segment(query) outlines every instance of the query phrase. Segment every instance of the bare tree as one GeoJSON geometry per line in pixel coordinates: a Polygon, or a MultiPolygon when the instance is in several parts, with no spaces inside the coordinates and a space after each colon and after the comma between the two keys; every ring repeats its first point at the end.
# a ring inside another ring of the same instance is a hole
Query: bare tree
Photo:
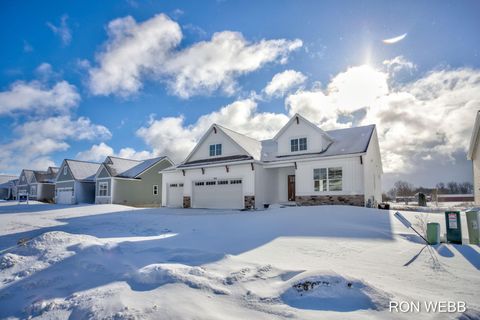
{"type": "Polygon", "coordinates": [[[473,191],[473,187],[472,183],[468,182],[463,182],[458,185],[459,191],[462,194],[472,194],[474,190],[473,191]]]}
{"type": "Polygon", "coordinates": [[[395,181],[394,188],[396,192],[396,195],[404,198],[406,204],[408,204],[408,197],[413,195],[414,187],[412,184],[405,181],[400,180],[396,182],[395,181]]]}
{"type": "Polygon", "coordinates": [[[447,185],[448,193],[451,194],[456,194],[460,193],[458,183],[454,182],[448,182],[447,185]]]}

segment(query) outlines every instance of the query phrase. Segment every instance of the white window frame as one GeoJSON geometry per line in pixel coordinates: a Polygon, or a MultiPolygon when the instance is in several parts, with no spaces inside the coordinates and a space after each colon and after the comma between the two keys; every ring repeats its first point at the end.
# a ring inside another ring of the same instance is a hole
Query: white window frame
{"type": "Polygon", "coordinates": [[[37,185],[31,185],[30,190],[30,195],[32,195],[36,196],[37,194],[37,185]]]}
{"type": "Polygon", "coordinates": [[[108,182],[106,181],[100,181],[99,184],[99,189],[98,196],[101,197],[108,197],[108,193],[109,189],[108,182]],[[102,195],[102,191],[104,191],[105,191],[105,195],[102,195]],[[107,187],[103,190],[102,189],[102,187],[107,187]]]}
{"type": "Polygon", "coordinates": [[[290,152],[294,152],[307,151],[308,149],[308,141],[307,137],[299,137],[297,138],[291,138],[290,141],[290,152]],[[302,149],[301,147],[300,140],[303,139],[305,140],[305,148],[302,149]],[[292,142],[297,142],[295,143],[296,147],[296,150],[293,149],[294,143],[292,142]]]}
{"type": "Polygon", "coordinates": [[[314,192],[336,192],[343,191],[343,178],[344,176],[343,171],[344,173],[343,167],[339,166],[337,167],[330,167],[314,168],[313,171],[313,182],[314,180],[313,186],[314,192]],[[326,174],[325,183],[325,190],[316,190],[316,189],[315,185],[318,180],[319,182],[319,187],[320,187],[323,180],[324,179],[315,179],[315,170],[321,170],[324,169],[326,174]],[[340,169],[341,173],[341,179],[331,179],[330,176],[330,170],[337,170],[340,169]],[[339,180],[341,181],[340,185],[340,189],[336,190],[331,190],[331,187],[330,182],[332,180],[339,180]]]}
{"type": "Polygon", "coordinates": [[[157,195],[159,194],[158,185],[153,185],[152,187],[152,191],[153,195],[157,195]]]}
{"type": "Polygon", "coordinates": [[[67,175],[67,174],[68,170],[67,172],[67,167],[66,165],[63,169],[63,175],[67,175]]]}
{"type": "Polygon", "coordinates": [[[223,147],[221,143],[218,143],[214,144],[210,144],[209,147],[209,156],[211,157],[218,156],[222,155],[223,149],[223,147]],[[212,146],[213,148],[213,155],[212,152],[212,146]]]}

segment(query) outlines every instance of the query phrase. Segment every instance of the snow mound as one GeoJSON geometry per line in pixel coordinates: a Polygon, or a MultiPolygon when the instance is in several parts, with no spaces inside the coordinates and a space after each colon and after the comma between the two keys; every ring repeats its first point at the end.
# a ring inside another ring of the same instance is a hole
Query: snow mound
{"type": "Polygon", "coordinates": [[[286,304],[299,309],[322,310],[330,311],[347,312],[358,310],[370,309],[375,310],[382,310],[388,307],[389,295],[381,291],[376,289],[363,281],[344,277],[333,273],[328,273],[303,278],[292,282],[291,286],[280,297],[286,304]]]}
{"type": "Polygon", "coordinates": [[[138,270],[132,277],[131,281],[129,283],[133,290],[142,291],[151,290],[166,284],[181,283],[195,289],[207,290],[213,292],[214,294],[229,295],[229,291],[221,287],[221,284],[223,279],[208,272],[204,268],[198,267],[192,267],[180,264],[152,264],[138,270]]]}
{"type": "Polygon", "coordinates": [[[2,270],[10,268],[22,261],[24,260],[24,258],[18,255],[10,253],[7,253],[0,257],[0,270],[2,270]]]}

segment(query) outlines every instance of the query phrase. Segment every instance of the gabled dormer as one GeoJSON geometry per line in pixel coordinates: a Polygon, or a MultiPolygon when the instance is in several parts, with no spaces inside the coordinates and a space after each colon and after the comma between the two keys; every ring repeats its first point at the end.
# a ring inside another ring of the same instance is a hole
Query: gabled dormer
{"type": "Polygon", "coordinates": [[[254,159],[260,159],[261,142],[216,124],[213,124],[199,141],[195,147],[185,160],[184,163],[200,161],[217,160],[225,159],[238,156],[239,157],[250,157],[254,159]]]}
{"type": "Polygon", "coordinates": [[[334,140],[327,133],[314,124],[307,120],[299,114],[295,114],[287,123],[276,135],[273,139],[277,144],[277,153],[279,156],[294,155],[313,153],[319,153],[325,151],[334,140]]]}
{"type": "Polygon", "coordinates": [[[56,181],[60,182],[61,181],[69,181],[74,180],[73,176],[66,160],[63,160],[63,161],[56,175],[56,181]]]}

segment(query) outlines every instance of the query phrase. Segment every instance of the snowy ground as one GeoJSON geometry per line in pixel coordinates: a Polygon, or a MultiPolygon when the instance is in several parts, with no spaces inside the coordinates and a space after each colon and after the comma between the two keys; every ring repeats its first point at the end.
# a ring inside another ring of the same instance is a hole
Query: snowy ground
{"type": "MultiPolygon", "coordinates": [[[[341,206],[271,208],[265,211],[249,212],[188,209],[137,209],[114,205],[63,206],[39,204],[19,205],[3,201],[0,206],[0,254],[0,318],[71,319],[291,319],[411,319],[412,313],[389,313],[389,301],[465,301],[469,310],[463,313],[415,313],[417,319],[480,319],[480,247],[470,245],[444,245],[425,247],[413,232],[404,228],[393,216],[393,212],[371,209],[341,206]],[[21,239],[33,239],[24,245],[15,246],[21,239]]],[[[428,220],[440,222],[444,231],[444,215],[429,213],[428,220]]],[[[420,213],[405,212],[412,223],[420,213]]]]}

